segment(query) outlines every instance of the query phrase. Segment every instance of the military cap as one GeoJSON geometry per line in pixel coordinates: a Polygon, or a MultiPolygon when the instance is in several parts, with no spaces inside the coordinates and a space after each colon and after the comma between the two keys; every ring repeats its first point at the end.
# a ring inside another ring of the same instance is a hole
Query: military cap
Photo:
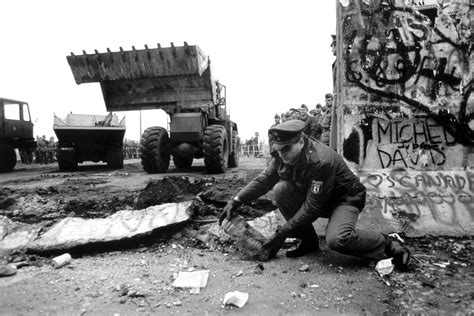
{"type": "Polygon", "coordinates": [[[303,104],[299,107],[308,109],[307,105],[305,104],[303,104]]]}
{"type": "Polygon", "coordinates": [[[273,145],[272,150],[276,151],[279,150],[286,145],[292,144],[297,142],[301,137],[302,132],[305,126],[304,121],[292,119],[279,124],[274,127],[270,128],[268,132],[271,136],[273,141],[273,145]]]}

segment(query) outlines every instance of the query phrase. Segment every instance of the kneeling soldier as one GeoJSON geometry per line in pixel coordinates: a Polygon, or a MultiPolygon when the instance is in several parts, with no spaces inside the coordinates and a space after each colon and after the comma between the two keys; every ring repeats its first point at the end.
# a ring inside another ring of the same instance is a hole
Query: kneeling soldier
{"type": "Polygon", "coordinates": [[[287,237],[296,237],[301,240],[298,248],[286,252],[287,257],[298,257],[319,249],[318,237],[311,223],[321,217],[329,219],[325,238],[329,248],[344,254],[379,260],[387,257],[393,257],[395,266],[400,269],[406,269],[411,253],[394,235],[386,235],[379,232],[355,229],[359,214],[365,206],[366,189],[356,176],[348,167],[341,156],[329,147],[316,140],[310,139],[302,133],[305,123],[299,120],[290,120],[269,129],[269,133],[273,139],[273,156],[270,165],[228,202],[221,216],[221,221],[226,217],[230,219],[241,204],[250,202],[273,188],[277,206],[287,222],[262,248],[273,257],[282,246],[287,237]]]}

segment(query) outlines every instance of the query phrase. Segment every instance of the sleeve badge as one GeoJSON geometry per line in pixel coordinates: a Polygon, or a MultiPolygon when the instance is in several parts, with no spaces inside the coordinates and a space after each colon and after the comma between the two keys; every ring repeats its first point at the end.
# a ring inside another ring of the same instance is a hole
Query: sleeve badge
{"type": "Polygon", "coordinates": [[[320,181],[312,180],[311,188],[311,192],[314,194],[319,194],[321,192],[323,184],[323,181],[320,181]]]}

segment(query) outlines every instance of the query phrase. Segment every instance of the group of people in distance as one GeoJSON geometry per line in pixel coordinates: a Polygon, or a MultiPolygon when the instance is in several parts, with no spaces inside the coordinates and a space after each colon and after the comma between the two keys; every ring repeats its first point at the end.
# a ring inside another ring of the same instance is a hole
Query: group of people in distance
{"type": "MultiPolygon", "coordinates": [[[[307,105],[303,104],[298,108],[292,108],[285,113],[280,114],[276,113],[274,118],[276,122],[271,126],[272,128],[286,121],[296,119],[305,122],[305,126],[303,132],[306,135],[318,140],[327,145],[329,145],[332,108],[334,99],[332,93],[327,93],[325,96],[325,103],[323,106],[318,103],[314,109],[309,110],[307,105]]],[[[272,141],[270,136],[270,145],[272,141]]]]}

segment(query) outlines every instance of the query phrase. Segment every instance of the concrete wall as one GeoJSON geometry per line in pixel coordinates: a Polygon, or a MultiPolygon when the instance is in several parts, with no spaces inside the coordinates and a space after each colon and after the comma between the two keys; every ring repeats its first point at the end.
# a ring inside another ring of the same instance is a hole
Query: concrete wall
{"type": "Polygon", "coordinates": [[[342,21],[338,29],[337,44],[337,81],[335,86],[338,134],[338,148],[353,169],[358,171],[369,192],[368,213],[379,214],[393,227],[414,234],[426,233],[445,234],[474,234],[473,172],[474,158],[473,152],[474,102],[472,72],[474,61],[470,47],[472,39],[470,5],[469,0],[438,1],[424,7],[417,7],[407,1],[391,0],[339,0],[338,13],[342,21]]]}

